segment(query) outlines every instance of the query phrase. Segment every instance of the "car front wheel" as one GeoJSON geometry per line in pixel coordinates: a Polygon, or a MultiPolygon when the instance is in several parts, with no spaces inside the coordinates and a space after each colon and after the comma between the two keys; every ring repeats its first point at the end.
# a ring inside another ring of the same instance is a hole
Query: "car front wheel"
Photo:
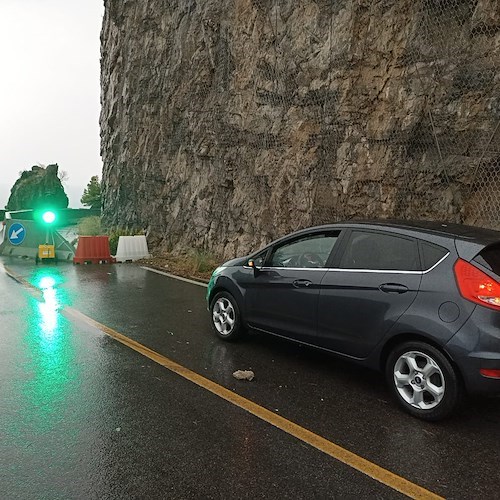
{"type": "Polygon", "coordinates": [[[242,335],[242,329],[240,312],[236,301],[230,293],[226,292],[221,292],[216,294],[211,303],[210,311],[211,313],[212,327],[217,335],[224,340],[230,341],[235,340],[242,335]]]}
{"type": "Polygon", "coordinates": [[[395,397],[401,406],[409,413],[424,420],[433,421],[442,419],[450,415],[457,407],[461,398],[461,389],[460,380],[455,370],[447,358],[436,348],[423,342],[415,341],[401,344],[392,351],[388,358],[386,366],[386,378],[395,397]]]}

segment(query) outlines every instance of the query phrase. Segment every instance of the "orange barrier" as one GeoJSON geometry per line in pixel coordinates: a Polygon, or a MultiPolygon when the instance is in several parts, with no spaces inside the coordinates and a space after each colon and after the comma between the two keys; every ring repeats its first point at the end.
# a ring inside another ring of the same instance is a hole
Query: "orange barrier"
{"type": "Polygon", "coordinates": [[[78,240],[78,244],[73,262],[75,264],[102,263],[114,263],[115,259],[110,254],[109,240],[108,236],[80,236],[78,240]]]}

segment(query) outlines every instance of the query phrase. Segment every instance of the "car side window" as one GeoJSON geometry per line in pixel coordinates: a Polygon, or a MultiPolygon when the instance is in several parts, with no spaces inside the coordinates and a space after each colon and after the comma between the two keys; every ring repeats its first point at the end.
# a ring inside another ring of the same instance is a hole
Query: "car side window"
{"type": "Polygon", "coordinates": [[[321,233],[304,237],[282,245],[273,250],[270,260],[270,266],[273,267],[314,268],[321,268],[325,267],[328,258],[338,238],[339,233],[321,233]]]}
{"type": "Polygon", "coordinates": [[[434,266],[438,262],[448,253],[448,250],[440,246],[433,244],[425,242],[421,242],[422,256],[423,266],[423,270],[427,270],[434,266]]]}
{"type": "Polygon", "coordinates": [[[352,231],[340,263],[340,267],[346,269],[413,271],[420,270],[418,250],[417,242],[413,239],[384,233],[357,231],[352,231]]]}

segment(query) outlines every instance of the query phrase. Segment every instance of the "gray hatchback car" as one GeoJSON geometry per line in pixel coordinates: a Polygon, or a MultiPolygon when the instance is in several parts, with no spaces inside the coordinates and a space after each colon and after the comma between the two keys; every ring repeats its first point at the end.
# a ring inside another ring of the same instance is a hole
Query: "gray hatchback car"
{"type": "Polygon", "coordinates": [[[223,340],[235,340],[248,328],[276,335],[326,350],[365,366],[385,371],[388,383],[396,399],[406,411],[417,417],[428,420],[442,419],[452,412],[466,393],[500,393],[500,232],[453,224],[399,221],[380,221],[358,222],[350,221],[305,229],[282,238],[251,255],[229,261],[214,271],[208,287],[207,299],[214,331],[223,340]]]}

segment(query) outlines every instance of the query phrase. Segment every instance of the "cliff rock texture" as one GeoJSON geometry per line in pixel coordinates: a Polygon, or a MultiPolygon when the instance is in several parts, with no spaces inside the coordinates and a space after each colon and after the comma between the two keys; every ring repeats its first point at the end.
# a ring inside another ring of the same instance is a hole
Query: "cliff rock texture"
{"type": "Polygon", "coordinates": [[[435,218],[500,228],[500,0],[171,0],[106,0],[101,40],[103,207],[108,224],[147,229],[152,243],[172,250],[198,246],[228,257],[244,253],[294,229],[351,217],[435,218]]]}
{"type": "Polygon", "coordinates": [[[52,164],[45,168],[38,166],[33,166],[30,171],[23,171],[21,175],[12,188],[11,193],[6,208],[8,210],[21,210],[25,209],[49,207],[54,208],[67,208],[69,200],[58,176],[58,164],[52,164]]]}

